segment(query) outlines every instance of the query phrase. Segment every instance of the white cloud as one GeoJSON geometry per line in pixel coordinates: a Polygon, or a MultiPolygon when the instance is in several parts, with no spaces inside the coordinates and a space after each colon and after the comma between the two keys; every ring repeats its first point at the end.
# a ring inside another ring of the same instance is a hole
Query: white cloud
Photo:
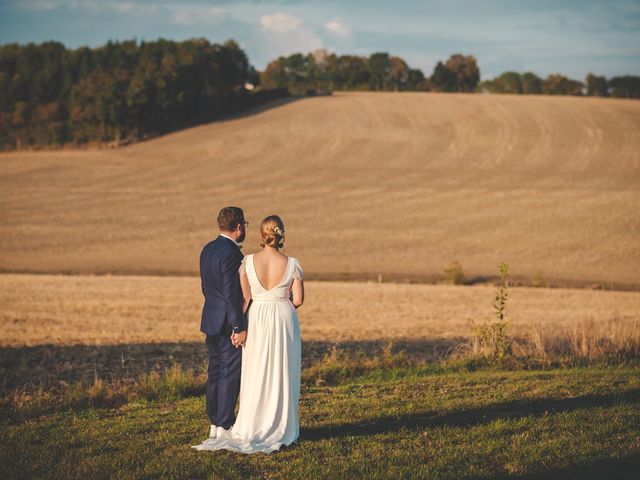
{"type": "Polygon", "coordinates": [[[342,19],[336,18],[331,20],[325,24],[325,28],[330,32],[338,35],[345,36],[349,35],[351,33],[351,29],[344,23],[342,19]]]}
{"type": "Polygon", "coordinates": [[[282,33],[298,30],[303,24],[302,20],[288,13],[275,13],[271,15],[265,15],[260,18],[260,23],[264,30],[282,33]]]}
{"type": "Polygon", "coordinates": [[[274,13],[265,15],[260,18],[260,23],[262,32],[259,50],[262,57],[272,60],[282,55],[288,55],[299,52],[304,53],[310,52],[324,47],[323,41],[312,26],[305,24],[299,17],[286,13],[274,13]]]}

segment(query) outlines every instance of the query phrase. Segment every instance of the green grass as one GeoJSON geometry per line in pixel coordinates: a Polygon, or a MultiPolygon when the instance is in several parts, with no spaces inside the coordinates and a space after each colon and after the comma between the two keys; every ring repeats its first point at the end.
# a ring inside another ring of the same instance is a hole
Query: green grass
{"type": "Polygon", "coordinates": [[[533,371],[482,369],[474,372],[409,366],[387,368],[383,374],[375,370],[337,380],[335,384],[305,384],[300,396],[301,436],[297,444],[274,454],[247,456],[224,451],[202,452],[189,448],[203,440],[208,430],[203,396],[188,389],[173,393],[173,401],[149,400],[141,396],[114,407],[97,408],[83,405],[50,412],[29,410],[27,414],[4,415],[0,424],[0,478],[364,478],[494,478],[498,477],[607,478],[633,478],[640,467],[640,370],[627,366],[600,368],[570,368],[533,371]]]}

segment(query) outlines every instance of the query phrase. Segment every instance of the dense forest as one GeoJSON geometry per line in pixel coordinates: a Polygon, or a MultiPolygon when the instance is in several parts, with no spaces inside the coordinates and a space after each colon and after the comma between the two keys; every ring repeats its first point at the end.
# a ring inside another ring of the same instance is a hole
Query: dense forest
{"type": "Polygon", "coordinates": [[[134,41],[110,42],[99,48],[66,49],[61,43],[51,42],[23,46],[15,44],[0,46],[0,148],[4,149],[72,144],[102,143],[106,142],[123,143],[156,135],[204,122],[283,93],[267,92],[252,94],[243,87],[248,82],[255,81],[257,74],[250,65],[246,55],[233,40],[218,46],[202,39],[179,42],[163,40],[138,43],[134,41]]]}
{"type": "Polygon", "coordinates": [[[153,42],[135,41],[109,42],[102,47],[70,49],[57,42],[0,45],[0,150],[68,145],[105,144],[118,145],[206,122],[278,97],[329,93],[335,90],[480,92],[524,94],[583,95],[640,98],[640,76],[605,77],[589,74],[584,83],[555,73],[543,79],[532,73],[506,72],[491,80],[480,81],[480,71],[474,56],[457,54],[437,63],[429,78],[419,69],[412,68],[400,57],[377,51],[369,56],[339,55],[320,50],[307,54],[298,53],[274,60],[260,73],[252,67],[244,51],[232,40],[219,44],[212,44],[204,38],[178,42],[161,39],[153,42]]]}

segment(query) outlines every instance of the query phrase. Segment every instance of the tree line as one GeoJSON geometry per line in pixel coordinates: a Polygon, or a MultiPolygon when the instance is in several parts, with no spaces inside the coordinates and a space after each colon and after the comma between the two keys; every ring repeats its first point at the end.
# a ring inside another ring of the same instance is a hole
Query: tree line
{"type": "Polygon", "coordinates": [[[338,90],[403,91],[480,92],[522,94],[578,95],[626,98],[640,98],[640,77],[627,75],[609,79],[589,73],[584,82],[572,79],[559,74],[551,74],[544,79],[531,72],[520,73],[509,71],[491,80],[480,81],[480,71],[475,57],[471,55],[453,54],[445,61],[439,61],[430,76],[426,77],[420,69],[412,68],[402,58],[383,52],[372,53],[369,57],[331,54],[323,49],[307,54],[297,53],[272,61],[260,75],[262,85],[269,88],[285,88],[294,94],[326,92],[338,90]]]}
{"type": "Polygon", "coordinates": [[[410,67],[401,57],[378,51],[368,56],[338,55],[321,50],[306,54],[299,53],[280,57],[268,64],[264,71],[258,72],[251,66],[245,52],[232,40],[215,45],[202,38],[178,42],[161,39],[153,42],[135,41],[109,42],[102,47],[69,49],[57,42],[0,45],[0,149],[112,142],[116,144],[126,143],[205,122],[277,97],[290,95],[330,93],[334,90],[484,92],[527,94],[585,95],[640,98],[640,77],[626,76],[609,78],[588,74],[585,83],[556,74],[543,79],[532,73],[506,72],[494,79],[480,82],[480,70],[473,55],[455,54],[437,63],[429,78],[419,69],[410,67]]]}
{"type": "Polygon", "coordinates": [[[420,69],[411,68],[403,58],[383,52],[376,52],[369,56],[339,55],[329,53],[325,50],[318,50],[308,54],[297,53],[287,56],[283,56],[271,62],[260,75],[261,86],[265,88],[285,88],[294,94],[330,92],[336,90],[399,91],[430,91],[469,92],[474,91],[480,78],[480,73],[475,57],[459,54],[453,55],[444,63],[439,61],[431,77],[426,77],[420,69]]]}
{"type": "Polygon", "coordinates": [[[571,95],[582,96],[580,95],[592,96],[640,99],[640,76],[633,76],[629,75],[613,77],[609,79],[603,76],[598,76],[592,73],[588,74],[584,82],[572,79],[559,74],[552,74],[543,79],[531,72],[523,73],[508,71],[493,79],[481,82],[478,90],[494,93],[528,94],[571,95]]]}

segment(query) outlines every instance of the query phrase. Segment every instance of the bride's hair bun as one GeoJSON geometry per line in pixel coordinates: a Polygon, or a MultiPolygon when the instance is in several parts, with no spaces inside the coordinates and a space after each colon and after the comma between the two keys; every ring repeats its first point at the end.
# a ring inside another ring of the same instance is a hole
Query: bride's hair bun
{"type": "Polygon", "coordinates": [[[262,220],[260,225],[261,247],[268,246],[276,248],[282,248],[284,241],[284,224],[278,215],[270,215],[262,220]]]}

